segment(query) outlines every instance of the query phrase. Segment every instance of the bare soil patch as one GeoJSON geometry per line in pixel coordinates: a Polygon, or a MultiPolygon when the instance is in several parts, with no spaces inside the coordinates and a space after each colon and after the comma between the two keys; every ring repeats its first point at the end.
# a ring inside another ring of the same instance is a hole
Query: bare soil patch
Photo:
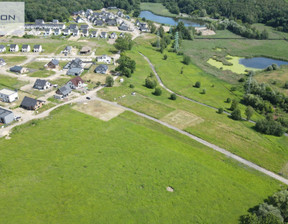
{"type": "Polygon", "coordinates": [[[108,121],[112,119],[125,111],[125,110],[106,103],[97,101],[95,100],[96,101],[91,101],[84,103],[79,103],[74,106],[73,105],[73,109],[95,117],[100,119],[104,121],[108,121]]]}
{"type": "Polygon", "coordinates": [[[184,129],[188,127],[197,125],[203,122],[204,120],[201,118],[193,114],[186,111],[178,110],[176,110],[161,118],[162,121],[167,122],[167,123],[177,127],[177,128],[184,129]]]}

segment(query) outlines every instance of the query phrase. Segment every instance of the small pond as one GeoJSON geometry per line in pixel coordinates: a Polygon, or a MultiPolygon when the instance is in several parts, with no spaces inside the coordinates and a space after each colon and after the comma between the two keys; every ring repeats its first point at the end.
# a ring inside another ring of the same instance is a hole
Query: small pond
{"type": "Polygon", "coordinates": [[[288,65],[288,61],[285,61],[279,60],[263,57],[256,57],[252,58],[243,58],[239,59],[239,63],[243,65],[248,68],[264,69],[273,64],[277,64],[279,66],[284,65],[288,65]]]}
{"type": "Polygon", "coordinates": [[[204,27],[204,23],[201,21],[196,21],[184,19],[179,19],[168,17],[156,15],[149,11],[141,11],[140,16],[138,17],[144,18],[145,16],[145,19],[156,22],[161,24],[165,24],[173,26],[177,26],[177,24],[181,21],[183,22],[185,26],[200,27],[204,27]]]}

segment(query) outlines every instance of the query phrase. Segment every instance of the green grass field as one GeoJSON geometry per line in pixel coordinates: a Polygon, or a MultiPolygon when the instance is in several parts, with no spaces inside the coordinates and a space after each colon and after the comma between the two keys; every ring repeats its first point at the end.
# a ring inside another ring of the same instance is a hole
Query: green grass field
{"type": "Polygon", "coordinates": [[[47,62],[38,62],[36,61],[25,65],[25,67],[26,67],[30,69],[32,69],[33,72],[29,73],[29,76],[32,77],[48,77],[52,75],[56,74],[55,71],[49,70],[44,67],[45,64],[47,64],[47,62]]]}
{"type": "Polygon", "coordinates": [[[18,80],[18,79],[10,77],[4,75],[0,75],[0,89],[4,88],[8,88],[13,90],[14,89],[18,89],[28,83],[26,83],[26,82],[18,80]]]}
{"type": "MultiPolygon", "coordinates": [[[[133,50],[126,53],[135,60],[137,65],[135,72],[130,79],[125,79],[124,84],[119,87],[106,88],[98,95],[112,101],[116,100],[118,103],[150,115],[159,119],[161,119],[173,111],[178,110],[186,111],[195,115],[204,121],[198,124],[184,129],[204,139],[206,139],[234,153],[254,162],[263,167],[286,175],[288,156],[287,148],[288,142],[288,138],[284,136],[280,138],[271,136],[262,135],[253,130],[254,125],[248,122],[238,122],[231,119],[225,115],[218,115],[216,111],[179,98],[175,101],[169,100],[170,94],[163,90],[163,94],[159,97],[152,94],[153,90],[144,87],[145,79],[152,71],[149,65],[138,52],[139,47],[136,45],[133,50]],[[136,96],[130,95],[133,91],[137,92],[136,96]],[[136,87],[132,89],[129,87],[130,83],[136,87]]],[[[152,61],[160,64],[163,61],[163,66],[156,67],[157,71],[161,77],[167,72],[170,76],[166,75],[165,84],[169,83],[169,78],[177,83],[170,89],[176,91],[180,89],[175,85],[179,83],[179,87],[183,82],[185,85],[185,80],[181,81],[182,77],[179,73],[175,75],[173,73],[173,69],[181,66],[180,59],[176,60],[178,56],[168,55],[167,64],[164,60],[155,58],[160,53],[151,51],[148,46],[147,52],[154,52],[147,55],[152,61]],[[172,57],[174,61],[168,59],[172,57]],[[178,77],[177,80],[174,76],[178,77]]],[[[217,99],[217,92],[214,92],[216,102],[220,102],[226,110],[231,105],[224,102],[222,99],[217,99]]],[[[208,90],[204,96],[198,92],[196,96],[191,94],[187,96],[192,98],[200,96],[204,97],[210,94],[208,90]]],[[[262,117],[254,113],[253,119],[257,120],[262,117]]],[[[191,77],[197,76],[192,70],[191,77]]],[[[206,79],[209,81],[209,74],[206,79]]],[[[191,68],[196,67],[191,64],[191,68]]],[[[246,108],[242,106],[243,111],[246,108]]],[[[206,75],[206,73],[201,74],[206,75]]]]}
{"type": "Polygon", "coordinates": [[[0,139],[1,148],[0,153],[1,172],[0,193],[1,223],[70,223],[183,223],[236,223],[240,215],[245,214],[247,209],[259,203],[280,188],[279,183],[231,160],[197,143],[186,137],[164,127],[127,112],[108,122],[104,122],[90,116],[77,112],[66,107],[58,109],[49,117],[43,120],[33,121],[23,126],[17,127],[11,136],[11,140],[0,139]],[[173,193],[165,191],[168,186],[175,188],[173,193]]]}
{"type": "Polygon", "coordinates": [[[23,62],[28,59],[27,58],[26,56],[3,56],[5,57],[0,56],[0,58],[3,58],[8,66],[13,66],[23,62]]]}
{"type": "Polygon", "coordinates": [[[175,17],[178,15],[170,13],[168,9],[164,6],[163,5],[162,3],[152,3],[144,2],[140,4],[140,7],[142,11],[149,11],[153,12],[153,13],[158,15],[171,17],[175,17]]]}

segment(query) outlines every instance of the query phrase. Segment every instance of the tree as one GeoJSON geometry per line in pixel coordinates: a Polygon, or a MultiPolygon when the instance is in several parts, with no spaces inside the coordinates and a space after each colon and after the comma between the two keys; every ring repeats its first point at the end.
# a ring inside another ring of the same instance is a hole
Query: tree
{"type": "Polygon", "coordinates": [[[177,98],[176,94],[172,93],[170,96],[171,101],[172,100],[176,100],[177,98]]]}
{"type": "MultiPolygon", "coordinates": [[[[165,54],[163,58],[163,60],[167,60],[168,56],[165,54]]],[[[288,83],[287,82],[287,84],[288,84],[288,83]]]]}
{"type": "Polygon", "coordinates": [[[251,120],[249,119],[253,116],[254,112],[254,109],[250,106],[248,106],[245,111],[245,113],[247,120],[251,120]]]}
{"type": "Polygon", "coordinates": [[[201,82],[199,81],[197,81],[194,86],[197,88],[200,88],[201,86],[201,82]]]}
{"type": "Polygon", "coordinates": [[[147,77],[145,80],[145,85],[147,88],[154,89],[156,87],[157,83],[155,80],[150,77],[147,77]]]}
{"type": "Polygon", "coordinates": [[[221,114],[225,111],[224,110],[222,107],[218,109],[218,113],[221,114]]]}
{"type": "Polygon", "coordinates": [[[236,99],[233,99],[231,105],[230,110],[233,111],[236,109],[239,103],[240,102],[236,99]]]}
{"type": "Polygon", "coordinates": [[[227,103],[231,103],[231,98],[227,98],[226,101],[227,103]]]}
{"type": "Polygon", "coordinates": [[[107,76],[106,79],[106,86],[108,87],[112,87],[114,84],[114,80],[112,76],[107,76]]]}
{"type": "Polygon", "coordinates": [[[155,90],[153,94],[156,96],[160,96],[162,93],[162,92],[161,88],[157,87],[156,89],[155,87],[155,90]]]}
{"type": "Polygon", "coordinates": [[[233,110],[231,114],[231,118],[235,120],[242,120],[241,111],[239,108],[237,108],[233,110]]]}
{"type": "Polygon", "coordinates": [[[115,48],[120,51],[131,50],[133,45],[133,43],[132,39],[130,35],[124,35],[126,36],[117,38],[114,44],[115,48]]]}
{"type": "Polygon", "coordinates": [[[183,57],[183,63],[187,65],[189,65],[191,61],[191,58],[189,56],[185,55],[183,57]]]}
{"type": "Polygon", "coordinates": [[[129,57],[123,54],[122,53],[120,57],[117,61],[117,63],[120,65],[114,70],[122,72],[121,73],[121,75],[123,75],[129,78],[136,68],[136,62],[129,57]]]}
{"type": "Polygon", "coordinates": [[[131,77],[131,70],[129,68],[125,67],[122,69],[121,75],[123,75],[129,78],[131,77]]]}
{"type": "Polygon", "coordinates": [[[284,86],[285,89],[288,89],[288,82],[287,80],[284,86]]]}

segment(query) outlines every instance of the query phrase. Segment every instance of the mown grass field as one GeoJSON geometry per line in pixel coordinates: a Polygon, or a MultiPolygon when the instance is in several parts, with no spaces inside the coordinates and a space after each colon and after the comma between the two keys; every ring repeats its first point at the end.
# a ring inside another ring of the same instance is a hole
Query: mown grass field
{"type": "Polygon", "coordinates": [[[4,223],[70,223],[230,223],[237,223],[239,216],[246,213],[247,209],[261,202],[280,188],[279,183],[231,160],[197,143],[186,137],[164,127],[127,112],[109,121],[104,122],[66,107],[58,109],[49,117],[43,120],[33,121],[23,126],[17,127],[11,136],[11,140],[0,139],[1,148],[0,152],[1,176],[0,189],[0,220],[4,223]],[[165,191],[168,186],[175,188],[173,193],[165,191]]]}
{"type": "Polygon", "coordinates": [[[140,5],[141,10],[144,11],[149,11],[153,12],[153,13],[158,15],[171,17],[175,17],[178,15],[170,13],[168,9],[164,6],[163,5],[162,3],[154,3],[142,2],[140,5]]]}
{"type": "Polygon", "coordinates": [[[56,74],[56,72],[48,69],[44,67],[47,62],[40,62],[34,61],[34,62],[27,64],[24,66],[30,69],[32,69],[32,72],[30,73],[29,74],[30,77],[48,77],[52,75],[56,74]]]}
{"type": "MultiPolygon", "coordinates": [[[[208,108],[179,98],[175,101],[169,100],[170,94],[163,90],[162,96],[156,96],[151,93],[155,90],[144,87],[145,79],[152,71],[149,65],[137,51],[136,46],[135,49],[126,53],[135,60],[137,65],[135,72],[130,79],[125,79],[124,84],[118,87],[106,88],[98,94],[99,96],[119,103],[157,118],[161,119],[170,113],[176,110],[181,110],[186,111],[204,120],[202,123],[184,129],[200,137],[216,144],[232,152],[256,163],[259,165],[275,172],[286,173],[288,157],[287,144],[288,146],[288,138],[284,136],[280,138],[271,136],[262,135],[256,132],[253,128],[254,125],[245,121],[241,122],[232,120],[225,114],[220,115],[214,110],[208,108]],[[129,84],[133,84],[136,88],[129,88],[129,84]],[[135,96],[130,95],[133,91],[137,92],[135,96]]],[[[163,71],[171,70],[171,80],[178,80],[173,78],[173,68],[181,65],[180,61],[174,61],[166,64],[162,67],[170,66],[163,71]]],[[[156,67],[157,71],[162,78],[164,72],[156,67]]],[[[231,105],[223,102],[223,107],[228,109],[231,105]]],[[[257,120],[261,118],[259,115],[255,114],[252,119],[257,120]]],[[[166,85],[170,78],[168,75],[163,83],[166,85]]],[[[177,86],[173,86],[172,90],[178,90],[177,86]]],[[[191,76],[197,76],[197,74],[191,72],[191,76]]],[[[167,61],[173,56],[168,55],[167,61]]],[[[209,90],[203,97],[208,96],[209,90]]],[[[152,53],[148,57],[153,59],[152,53]]],[[[159,62],[163,61],[160,57],[159,62]]],[[[193,95],[187,95],[193,98],[193,95]]],[[[154,54],[159,54],[156,51],[154,54]]],[[[192,69],[195,66],[191,65],[192,69]]]]}
{"type": "Polygon", "coordinates": [[[26,56],[4,56],[3,58],[2,54],[0,57],[5,60],[5,61],[7,65],[5,66],[13,66],[23,62],[28,59],[27,58],[26,56]]]}
{"type": "Polygon", "coordinates": [[[0,75],[0,89],[4,88],[17,89],[18,89],[28,83],[26,83],[26,82],[18,80],[18,79],[10,77],[4,75],[0,75]]]}

